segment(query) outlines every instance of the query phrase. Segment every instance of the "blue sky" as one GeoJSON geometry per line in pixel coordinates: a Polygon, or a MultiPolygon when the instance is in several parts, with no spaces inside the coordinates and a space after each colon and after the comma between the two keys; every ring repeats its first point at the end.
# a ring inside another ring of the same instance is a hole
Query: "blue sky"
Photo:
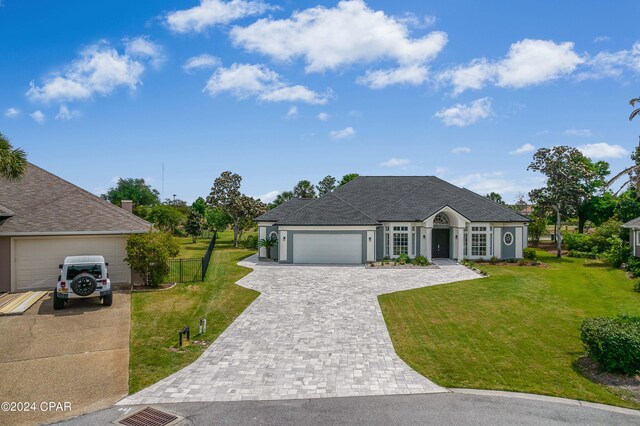
{"type": "Polygon", "coordinates": [[[226,169],[243,175],[243,191],[268,201],[303,178],[316,182],[328,174],[339,177],[351,171],[366,175],[435,175],[481,193],[499,191],[507,200],[542,183],[540,177],[526,171],[534,148],[564,144],[578,147],[594,159],[609,161],[615,171],[629,163],[628,153],[638,144],[638,123],[628,123],[629,99],[639,95],[640,38],[634,30],[640,7],[637,1],[600,2],[426,1],[352,1],[336,2],[231,0],[46,2],[2,0],[0,10],[0,129],[18,147],[24,148],[32,162],[94,193],[101,193],[120,177],[144,177],[160,191],[163,162],[165,169],[164,196],[188,200],[207,195],[213,179],[226,169]]]}

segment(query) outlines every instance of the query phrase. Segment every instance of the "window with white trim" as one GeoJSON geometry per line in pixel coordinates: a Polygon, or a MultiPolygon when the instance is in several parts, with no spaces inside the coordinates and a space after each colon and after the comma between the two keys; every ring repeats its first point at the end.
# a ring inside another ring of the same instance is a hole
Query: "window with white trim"
{"type": "Polygon", "coordinates": [[[410,250],[411,252],[410,256],[413,257],[415,256],[416,240],[416,228],[417,227],[413,226],[411,228],[411,246],[410,250]]]}
{"type": "Polygon", "coordinates": [[[480,257],[487,256],[487,234],[488,234],[486,226],[473,226],[471,236],[471,256],[475,256],[480,257]]]}
{"type": "Polygon", "coordinates": [[[409,230],[408,226],[393,226],[393,256],[398,256],[402,254],[408,254],[409,248],[409,230]]]}
{"type": "Polygon", "coordinates": [[[506,232],[503,237],[503,241],[505,245],[509,246],[513,244],[514,240],[513,234],[510,232],[506,232]]]}
{"type": "Polygon", "coordinates": [[[389,245],[390,243],[389,226],[385,226],[384,245],[384,257],[389,257],[390,249],[389,245]]]}
{"type": "Polygon", "coordinates": [[[463,241],[464,247],[464,257],[467,257],[468,255],[468,234],[466,230],[463,233],[463,237],[464,243],[463,241]]]}

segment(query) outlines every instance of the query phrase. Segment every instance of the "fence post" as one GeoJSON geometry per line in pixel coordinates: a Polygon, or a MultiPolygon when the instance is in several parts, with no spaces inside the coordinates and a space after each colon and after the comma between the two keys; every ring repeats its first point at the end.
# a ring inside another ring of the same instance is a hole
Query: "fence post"
{"type": "Polygon", "coordinates": [[[184,259],[180,258],[179,267],[180,275],[179,273],[180,279],[181,284],[183,281],[183,260],[184,259]]]}
{"type": "Polygon", "coordinates": [[[205,257],[202,257],[201,262],[201,281],[204,282],[205,278],[206,271],[205,266],[205,257]]]}

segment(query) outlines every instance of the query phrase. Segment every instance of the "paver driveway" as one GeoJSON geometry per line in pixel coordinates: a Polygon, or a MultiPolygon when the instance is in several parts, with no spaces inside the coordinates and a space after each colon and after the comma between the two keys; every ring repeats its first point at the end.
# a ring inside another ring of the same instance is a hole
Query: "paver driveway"
{"type": "Polygon", "coordinates": [[[285,399],[440,392],[446,391],[409,368],[395,353],[377,299],[379,294],[420,287],[477,278],[477,274],[452,262],[446,262],[438,269],[395,270],[367,269],[362,266],[313,266],[261,264],[253,257],[239,263],[255,270],[239,281],[239,285],[259,291],[261,295],[236,320],[192,365],[125,399],[120,404],[136,404],[209,401],[285,399]]]}

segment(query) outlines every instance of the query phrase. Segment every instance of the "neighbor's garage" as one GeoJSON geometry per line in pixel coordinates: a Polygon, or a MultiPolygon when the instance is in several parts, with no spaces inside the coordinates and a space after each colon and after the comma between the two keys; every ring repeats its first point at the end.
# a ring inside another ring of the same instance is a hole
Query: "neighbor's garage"
{"type": "Polygon", "coordinates": [[[109,264],[108,271],[112,283],[132,281],[130,267],[125,263],[127,236],[100,236],[39,237],[35,238],[18,237],[13,238],[13,247],[15,267],[14,286],[15,291],[54,287],[59,273],[58,265],[62,263],[66,256],[77,255],[102,255],[109,264]]]}
{"type": "Polygon", "coordinates": [[[362,234],[357,234],[294,233],[292,240],[293,263],[326,264],[358,264],[362,263],[362,234]]]}

